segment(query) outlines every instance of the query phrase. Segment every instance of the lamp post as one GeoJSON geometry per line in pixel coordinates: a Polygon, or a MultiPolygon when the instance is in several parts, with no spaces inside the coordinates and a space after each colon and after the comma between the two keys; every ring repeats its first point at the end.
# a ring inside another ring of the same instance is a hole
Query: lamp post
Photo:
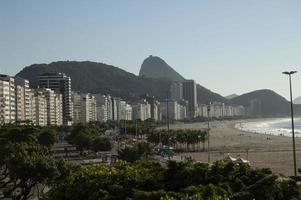
{"type": "Polygon", "coordinates": [[[169,145],[170,129],[170,123],[169,108],[169,93],[167,90],[166,95],[166,107],[167,105],[166,112],[167,126],[167,131],[168,137],[167,135],[168,140],[166,145],[169,145]]]}
{"type": "Polygon", "coordinates": [[[208,164],[210,164],[210,132],[209,134],[210,128],[210,117],[211,103],[209,103],[209,105],[207,107],[207,111],[208,119],[207,123],[208,129],[207,127],[208,141],[208,164]]]}
{"type": "Polygon", "coordinates": [[[293,150],[293,154],[294,168],[294,174],[296,181],[297,179],[297,172],[296,155],[295,141],[294,124],[294,116],[293,107],[292,92],[291,75],[297,73],[297,71],[286,71],[282,73],[289,76],[290,95],[290,100],[291,116],[292,133],[293,150]]]}

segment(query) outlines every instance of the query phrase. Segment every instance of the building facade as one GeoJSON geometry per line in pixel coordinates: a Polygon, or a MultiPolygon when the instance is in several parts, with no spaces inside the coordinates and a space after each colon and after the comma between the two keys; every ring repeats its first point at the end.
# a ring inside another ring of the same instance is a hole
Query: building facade
{"type": "Polygon", "coordinates": [[[142,100],[140,100],[140,102],[134,105],[133,106],[133,120],[138,120],[138,119],[142,121],[144,121],[151,118],[151,107],[149,103],[144,99],[142,100]]]}
{"type": "Polygon", "coordinates": [[[90,122],[97,121],[99,117],[98,116],[99,112],[100,112],[97,108],[97,103],[96,98],[94,95],[87,93],[88,94],[83,94],[77,91],[73,91],[72,94],[73,114],[74,123],[86,123],[90,122]]]}
{"type": "Polygon", "coordinates": [[[16,112],[16,121],[29,121],[31,120],[30,115],[30,94],[29,81],[25,79],[19,77],[15,77],[15,94],[16,102],[15,100],[16,112]]]}
{"type": "Polygon", "coordinates": [[[178,101],[182,101],[183,99],[183,83],[181,82],[173,82],[170,87],[170,99],[173,100],[178,101]]]}
{"type": "Polygon", "coordinates": [[[15,82],[14,78],[7,75],[4,75],[0,74],[0,124],[13,123],[16,121],[16,114],[15,95],[15,82]]]}
{"type": "Polygon", "coordinates": [[[48,88],[54,90],[54,91],[62,94],[63,102],[63,123],[66,125],[72,125],[73,117],[73,109],[71,97],[72,96],[71,91],[71,78],[62,73],[46,73],[39,76],[39,87],[42,88],[48,88]]]}
{"type": "Polygon", "coordinates": [[[186,118],[187,117],[186,110],[186,106],[182,105],[176,101],[172,100],[171,101],[165,102],[160,102],[160,111],[162,115],[163,118],[166,119],[169,117],[170,120],[182,120],[186,118]]]}
{"type": "Polygon", "coordinates": [[[195,118],[198,114],[197,94],[196,84],[194,80],[187,80],[183,82],[183,98],[188,102],[188,106],[187,113],[189,118],[195,118]]]}

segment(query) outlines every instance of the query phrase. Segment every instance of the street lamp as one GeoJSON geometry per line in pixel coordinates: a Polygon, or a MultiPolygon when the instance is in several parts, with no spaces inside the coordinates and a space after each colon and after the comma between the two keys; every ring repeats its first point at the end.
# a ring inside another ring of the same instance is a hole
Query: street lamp
{"type": "Polygon", "coordinates": [[[297,73],[297,71],[286,71],[282,73],[289,76],[290,95],[290,99],[291,115],[292,132],[293,151],[294,168],[294,175],[297,182],[297,172],[296,155],[295,141],[294,124],[294,116],[293,107],[292,92],[291,75],[297,73]]]}
{"type": "Polygon", "coordinates": [[[207,123],[208,127],[207,131],[208,137],[208,164],[210,164],[210,132],[209,134],[210,128],[210,115],[211,105],[211,101],[208,106],[207,104],[207,116],[208,114],[207,119],[208,119],[207,123]]]}
{"type": "MultiPolygon", "coordinates": [[[[166,112],[167,126],[167,132],[168,136],[167,138],[171,137],[170,136],[170,123],[169,108],[169,93],[167,90],[166,95],[166,107],[167,105],[166,112]]],[[[169,140],[168,138],[167,145],[169,145],[169,140]]]]}

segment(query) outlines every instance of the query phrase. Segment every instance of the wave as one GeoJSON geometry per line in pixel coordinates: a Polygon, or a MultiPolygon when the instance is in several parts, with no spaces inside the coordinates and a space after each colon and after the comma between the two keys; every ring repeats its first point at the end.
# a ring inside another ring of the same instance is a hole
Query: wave
{"type": "MultiPolygon", "coordinates": [[[[284,118],[280,119],[266,120],[262,121],[250,122],[239,123],[235,125],[235,128],[240,129],[240,130],[250,132],[264,134],[282,136],[289,136],[289,138],[292,134],[291,123],[291,119],[289,118],[284,118]]],[[[295,128],[295,136],[297,137],[301,137],[301,118],[296,118],[295,120],[294,118],[295,128]]]]}

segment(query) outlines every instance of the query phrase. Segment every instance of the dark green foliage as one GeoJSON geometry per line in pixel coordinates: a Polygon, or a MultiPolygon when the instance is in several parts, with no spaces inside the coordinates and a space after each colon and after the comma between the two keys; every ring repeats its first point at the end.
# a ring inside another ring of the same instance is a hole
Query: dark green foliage
{"type": "Polygon", "coordinates": [[[176,147],[176,150],[187,151],[194,151],[205,150],[205,142],[207,139],[207,133],[206,131],[194,130],[185,129],[181,130],[181,129],[167,131],[166,129],[156,129],[154,130],[148,134],[148,138],[147,138],[149,142],[157,144],[160,142],[165,145],[172,145],[176,147]],[[200,145],[202,142],[202,148],[200,145]]]}
{"type": "Polygon", "coordinates": [[[49,148],[50,147],[57,141],[55,140],[57,140],[55,131],[52,129],[43,129],[39,135],[38,138],[38,140],[40,144],[41,145],[49,148]]]}
{"type": "Polygon", "coordinates": [[[112,149],[113,145],[110,138],[101,136],[97,137],[92,141],[92,148],[94,152],[103,151],[110,151],[112,149]]]}
{"type": "Polygon", "coordinates": [[[6,125],[1,127],[0,132],[0,190],[3,191],[4,198],[25,199],[29,199],[33,188],[39,185],[38,191],[41,192],[45,186],[55,185],[68,176],[72,167],[62,160],[55,160],[52,155],[50,148],[53,144],[57,133],[53,130],[29,126],[21,126],[17,124],[13,124],[11,125],[6,125]]]}
{"type": "Polygon", "coordinates": [[[137,136],[144,135],[151,133],[152,133],[157,124],[153,123],[149,123],[140,121],[125,121],[127,122],[121,121],[119,127],[120,130],[120,134],[136,135],[137,133],[137,136]]]}
{"type": "Polygon", "coordinates": [[[77,124],[73,126],[71,133],[68,137],[67,139],[69,143],[75,145],[80,151],[87,150],[91,150],[95,152],[100,151],[108,151],[112,149],[112,143],[110,138],[104,137],[97,126],[93,124],[77,124]]]}
{"type": "Polygon", "coordinates": [[[139,142],[132,146],[126,146],[125,148],[118,151],[118,155],[119,159],[129,162],[134,162],[138,160],[146,160],[150,158],[154,153],[153,148],[151,144],[146,142],[139,142]]]}
{"type": "Polygon", "coordinates": [[[49,200],[68,199],[76,200],[83,199],[125,199],[148,200],[155,200],[164,199],[169,200],[173,199],[194,200],[243,200],[262,199],[281,200],[300,199],[300,188],[295,181],[272,174],[265,170],[254,170],[247,166],[241,165],[229,165],[222,162],[215,163],[214,169],[205,164],[189,162],[180,162],[170,161],[164,166],[157,163],[147,162],[142,162],[128,163],[120,162],[110,166],[101,166],[87,168],[74,172],[61,184],[55,187],[49,192],[45,198],[49,200]],[[260,179],[254,182],[239,181],[243,187],[234,189],[232,182],[241,178],[243,171],[249,180],[254,176],[260,179]],[[218,173],[220,177],[218,182],[213,183],[211,180],[217,180],[214,173],[218,173]]]}

